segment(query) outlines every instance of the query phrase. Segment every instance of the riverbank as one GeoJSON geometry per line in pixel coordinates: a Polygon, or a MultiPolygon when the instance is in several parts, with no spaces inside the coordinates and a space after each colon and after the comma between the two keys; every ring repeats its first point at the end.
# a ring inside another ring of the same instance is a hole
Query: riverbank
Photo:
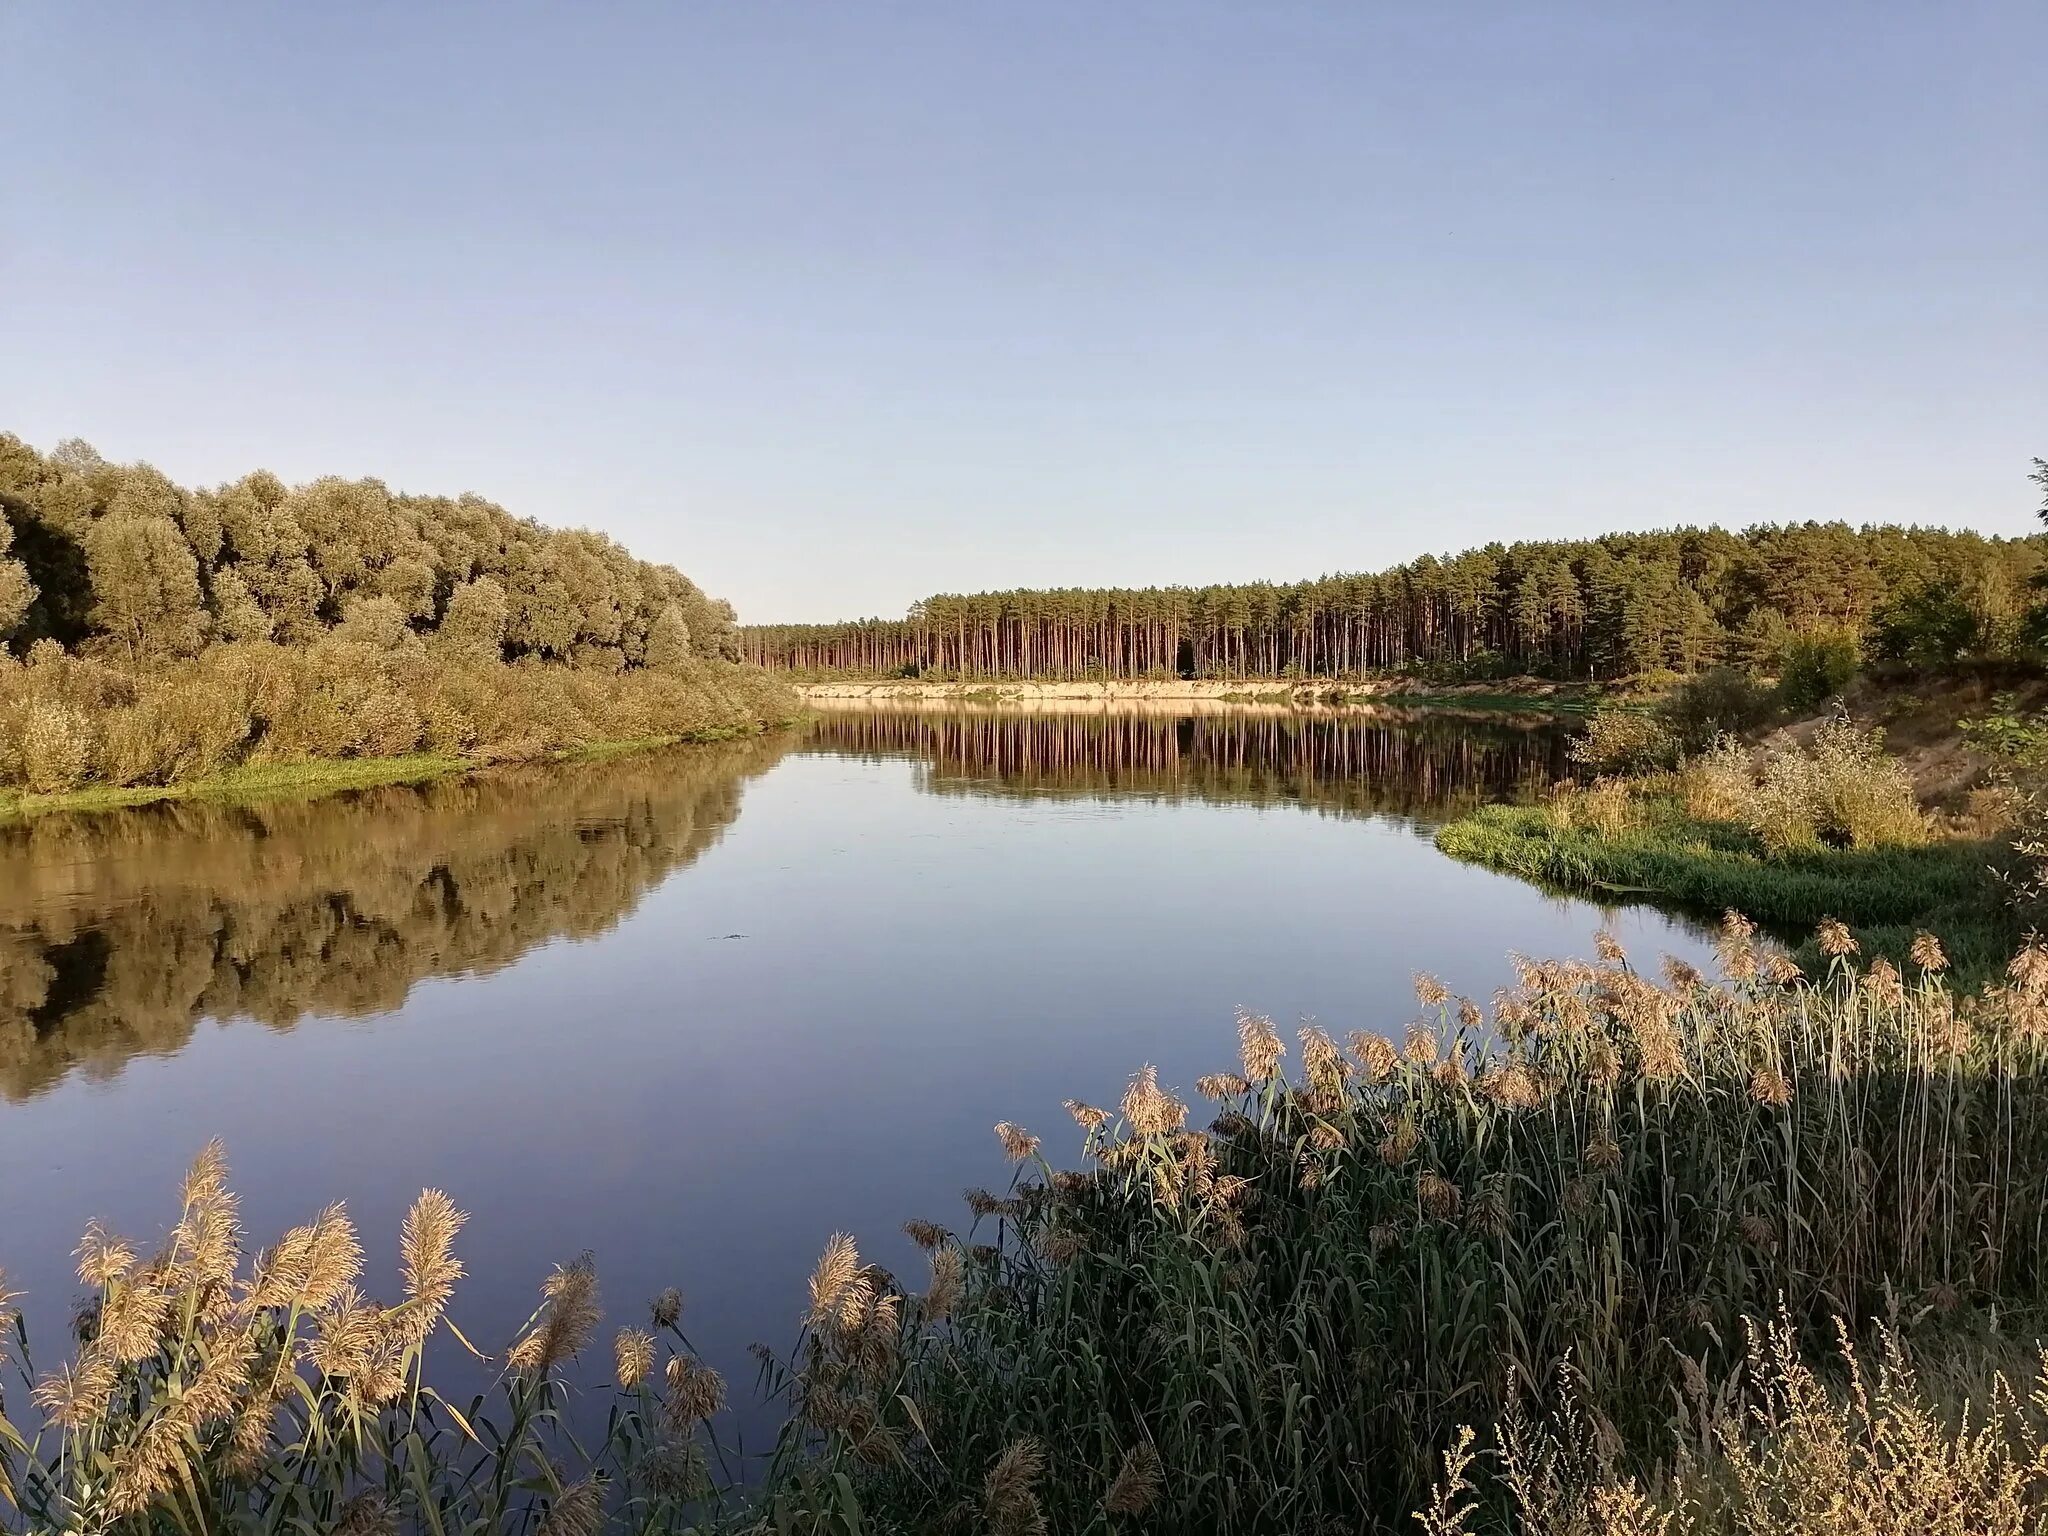
{"type": "Polygon", "coordinates": [[[1050,702],[1260,704],[1296,707],[1389,703],[1410,707],[1440,707],[1492,712],[1578,712],[1594,708],[1606,695],[1596,686],[1525,678],[1470,685],[1448,685],[1390,677],[1348,680],[1210,679],[1171,679],[1084,681],[994,681],[940,682],[906,679],[871,681],[836,680],[792,684],[806,703],[963,703],[1036,705],[1050,702]]]}
{"type": "Polygon", "coordinates": [[[1993,868],[2004,850],[1993,840],[1955,838],[1905,846],[1773,852],[1746,826],[1691,817],[1674,801],[1661,797],[1637,801],[1633,825],[1615,828],[1563,824],[1544,807],[1495,805],[1479,808],[1439,829],[1435,844],[1449,856],[1524,879],[1557,893],[1647,902],[1710,919],[1736,909],[1795,942],[1830,917],[1846,924],[1864,953],[1903,964],[1922,930],[1938,936],[1964,980],[1984,980],[1995,974],[2017,939],[2019,925],[1993,868]]]}
{"type": "Polygon", "coordinates": [[[187,800],[229,804],[286,798],[305,798],[381,786],[426,783],[452,776],[483,772],[513,762],[565,765],[670,748],[740,739],[794,724],[787,720],[754,727],[723,727],[682,734],[600,741],[519,759],[499,759],[431,754],[293,761],[246,765],[214,775],[166,785],[138,786],[95,786],[46,794],[0,790],[0,823],[62,812],[93,812],[187,800]]]}

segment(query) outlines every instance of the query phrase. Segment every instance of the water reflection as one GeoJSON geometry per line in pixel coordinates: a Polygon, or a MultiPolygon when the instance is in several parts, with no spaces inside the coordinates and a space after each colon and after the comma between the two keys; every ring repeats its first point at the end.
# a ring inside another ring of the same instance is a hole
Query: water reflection
{"type": "Polygon", "coordinates": [[[738,814],[743,782],[775,763],[790,747],[786,737],[554,769],[513,769],[464,780],[372,789],[319,800],[232,806],[187,802],[103,814],[47,817],[0,831],[0,1095],[20,1101],[76,1071],[103,1077],[137,1054],[178,1051],[202,1018],[246,1018],[285,1029],[308,1014],[358,1017],[395,1011],[426,977],[491,974],[552,938],[585,938],[610,930],[655,886],[713,846],[738,814]]]}
{"type": "Polygon", "coordinates": [[[1479,804],[1530,794],[1567,774],[1567,730],[1548,720],[1506,722],[1429,713],[1224,710],[1206,713],[1095,705],[1070,711],[1022,713],[1000,706],[939,711],[866,707],[824,712],[811,730],[811,745],[820,750],[868,758],[905,757],[927,765],[920,782],[930,793],[1067,794],[1261,805],[1295,804],[1345,816],[1396,815],[1436,822],[1479,804]]]}

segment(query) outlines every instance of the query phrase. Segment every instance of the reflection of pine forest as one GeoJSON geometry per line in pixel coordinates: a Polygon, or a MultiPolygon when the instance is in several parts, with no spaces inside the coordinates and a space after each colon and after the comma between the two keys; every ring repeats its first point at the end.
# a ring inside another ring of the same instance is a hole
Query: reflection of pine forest
{"type": "Polygon", "coordinates": [[[1341,815],[1438,815],[1541,788],[1567,772],[1563,731],[1482,724],[1435,715],[1258,713],[1184,716],[1164,713],[1022,714],[983,710],[936,712],[869,708],[825,713],[813,728],[810,742],[834,751],[873,757],[910,757],[931,765],[922,782],[932,792],[976,794],[1092,794],[1264,805],[1294,803],[1341,815]]]}
{"type": "Polygon", "coordinates": [[[179,1049],[202,1017],[245,1017],[286,1028],[308,1013],[355,1016],[396,1009],[423,978],[496,971],[547,939],[597,935],[622,919],[658,882],[704,853],[736,818],[744,783],[788,751],[787,739],[766,738],[554,770],[531,768],[320,799],[239,806],[187,802],[102,816],[47,816],[0,831],[0,857],[11,873],[0,892],[0,1093],[20,1100],[76,1070],[112,1072],[133,1054],[179,1049]]]}

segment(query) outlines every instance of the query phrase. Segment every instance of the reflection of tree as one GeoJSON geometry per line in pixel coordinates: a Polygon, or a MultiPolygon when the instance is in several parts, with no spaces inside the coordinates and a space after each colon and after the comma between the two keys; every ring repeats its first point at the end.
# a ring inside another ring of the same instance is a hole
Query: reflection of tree
{"type": "Polygon", "coordinates": [[[1259,712],[1188,715],[1149,712],[1025,713],[996,709],[909,712],[864,709],[826,713],[812,730],[812,745],[860,755],[915,758],[932,764],[925,785],[934,792],[997,795],[1088,794],[1255,804],[1293,803],[1340,815],[1392,814],[1432,818],[1541,787],[1567,773],[1564,731],[1426,715],[1259,712]]]}
{"type": "Polygon", "coordinates": [[[103,815],[49,816],[0,831],[0,1094],[19,1099],[33,1094],[75,1069],[110,1073],[135,1053],[177,1050],[201,1017],[249,1017],[283,1029],[309,1013],[359,1015],[395,1009],[424,977],[492,972],[550,938],[593,936],[618,922],[658,882],[711,847],[737,815],[743,784],[788,751],[787,739],[766,738],[554,769],[519,769],[416,787],[383,788],[322,799],[230,807],[188,801],[103,815]]]}

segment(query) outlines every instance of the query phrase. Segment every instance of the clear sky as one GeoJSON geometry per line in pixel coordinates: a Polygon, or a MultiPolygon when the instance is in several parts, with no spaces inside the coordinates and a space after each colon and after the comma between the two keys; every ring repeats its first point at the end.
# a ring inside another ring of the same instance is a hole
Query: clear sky
{"type": "Polygon", "coordinates": [[[1008,586],[1300,578],[1514,537],[1804,517],[1943,522],[2014,534],[2032,528],[2028,458],[2048,451],[2048,3],[1454,3],[1163,0],[237,4],[0,0],[0,424],[46,449],[70,434],[202,484],[266,465],[288,478],[371,473],[410,491],[476,490],[543,521],[599,527],[765,620],[896,614],[926,592],[1008,586]]]}

